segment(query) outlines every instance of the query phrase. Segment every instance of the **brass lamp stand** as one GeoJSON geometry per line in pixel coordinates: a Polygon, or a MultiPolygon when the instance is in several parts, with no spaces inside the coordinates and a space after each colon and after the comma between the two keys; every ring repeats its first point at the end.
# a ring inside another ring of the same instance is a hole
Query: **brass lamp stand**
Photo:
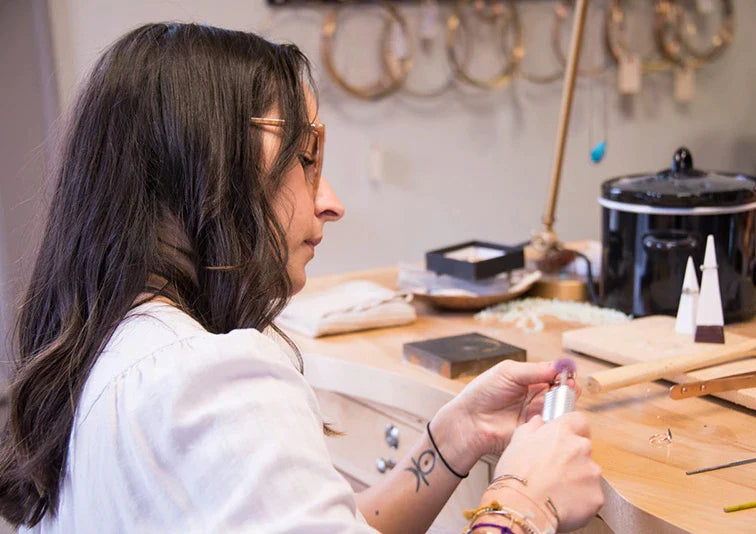
{"type": "Polygon", "coordinates": [[[585,282],[579,279],[566,279],[555,273],[575,259],[575,252],[564,249],[553,227],[555,219],[555,212],[564,156],[564,151],[574,93],[575,83],[584,29],[588,0],[577,0],[575,8],[571,45],[565,73],[556,143],[552,166],[550,188],[545,210],[542,220],[542,229],[533,235],[530,246],[540,270],[545,273],[544,277],[537,283],[531,292],[532,295],[563,300],[586,300],[588,292],[585,282]]]}

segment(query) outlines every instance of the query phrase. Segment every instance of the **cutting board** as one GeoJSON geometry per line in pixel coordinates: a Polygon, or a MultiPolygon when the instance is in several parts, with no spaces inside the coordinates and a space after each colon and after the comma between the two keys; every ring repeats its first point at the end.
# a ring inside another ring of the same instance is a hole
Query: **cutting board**
{"type": "MultiPolygon", "coordinates": [[[[675,318],[667,316],[650,316],[615,325],[605,325],[572,330],[562,333],[562,344],[564,349],[575,351],[613,363],[623,365],[683,355],[722,353],[727,352],[729,347],[750,339],[744,336],[725,331],[725,344],[695,343],[692,335],[680,334],[674,331],[675,318]]],[[[751,357],[664,378],[675,383],[691,382],[711,379],[729,375],[756,371],[756,357],[751,357]]],[[[733,402],[756,411],[756,387],[734,391],[717,393],[714,396],[733,402]]]]}

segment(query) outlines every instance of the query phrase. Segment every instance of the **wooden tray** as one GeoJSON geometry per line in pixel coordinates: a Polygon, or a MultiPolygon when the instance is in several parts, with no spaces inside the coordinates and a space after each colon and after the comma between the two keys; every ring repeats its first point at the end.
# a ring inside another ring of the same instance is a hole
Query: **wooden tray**
{"type": "MultiPolygon", "coordinates": [[[[667,316],[650,316],[625,323],[577,329],[565,332],[562,336],[562,344],[564,349],[575,351],[613,363],[623,365],[689,354],[700,354],[727,351],[730,346],[747,340],[747,337],[725,331],[725,345],[702,343],[694,343],[692,335],[679,334],[674,330],[675,318],[667,316]]],[[[756,371],[756,356],[664,378],[670,381],[679,383],[713,379],[734,374],[756,371]]],[[[742,390],[718,393],[714,396],[733,402],[756,411],[756,387],[742,390]]]]}

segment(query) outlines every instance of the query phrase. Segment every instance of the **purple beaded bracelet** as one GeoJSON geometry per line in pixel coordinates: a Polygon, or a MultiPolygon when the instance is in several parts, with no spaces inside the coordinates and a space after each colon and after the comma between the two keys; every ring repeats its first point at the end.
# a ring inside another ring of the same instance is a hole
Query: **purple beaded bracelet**
{"type": "Polygon", "coordinates": [[[515,534],[509,527],[501,525],[489,523],[478,523],[471,528],[468,532],[472,532],[478,529],[484,527],[491,527],[500,529],[500,534],[515,534]]]}

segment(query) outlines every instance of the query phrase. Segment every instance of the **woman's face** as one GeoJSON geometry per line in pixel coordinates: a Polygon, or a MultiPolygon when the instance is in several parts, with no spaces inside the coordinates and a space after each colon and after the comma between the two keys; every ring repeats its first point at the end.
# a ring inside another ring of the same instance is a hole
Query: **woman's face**
{"type": "MultiPolygon", "coordinates": [[[[321,177],[316,189],[312,181],[314,167],[311,167],[316,155],[316,151],[324,148],[323,142],[318,143],[313,132],[306,143],[302,154],[295,161],[283,177],[281,188],[277,193],[273,205],[277,220],[285,230],[288,253],[287,273],[291,282],[294,293],[301,290],[306,280],[305,266],[314,256],[316,247],[323,238],[323,228],[326,222],[339,220],[344,215],[344,208],[325,177],[321,177]]],[[[264,148],[267,160],[271,161],[277,152],[280,138],[272,132],[264,134],[264,148]]],[[[307,91],[308,117],[314,117],[313,123],[320,123],[312,93],[307,91]]],[[[277,117],[275,113],[269,117],[277,117]]]]}

